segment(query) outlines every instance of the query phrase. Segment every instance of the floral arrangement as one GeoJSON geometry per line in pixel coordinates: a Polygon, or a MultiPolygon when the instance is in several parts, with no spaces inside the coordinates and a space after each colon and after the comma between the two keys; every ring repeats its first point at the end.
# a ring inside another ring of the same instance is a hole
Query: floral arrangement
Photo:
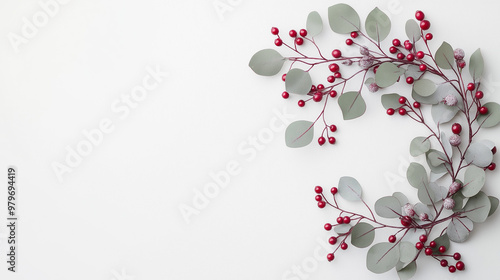
{"type": "Polygon", "coordinates": [[[414,162],[407,168],[407,179],[412,192],[417,192],[418,202],[410,201],[401,191],[382,197],[371,207],[363,200],[361,184],[353,177],[341,177],[337,186],[326,192],[319,186],[315,187],[318,208],[332,207],[340,212],[334,222],[325,223],[324,230],[336,232],[328,239],[333,249],[326,257],[330,262],[350,245],[360,248],[367,248],[366,268],[375,273],[384,273],[394,268],[401,279],[409,279],[416,274],[418,257],[434,258],[439,265],[453,273],[466,269],[460,253],[451,251],[451,242],[461,243],[467,240],[476,223],[482,223],[495,212],[499,203],[498,199],[483,192],[487,172],[495,170],[493,159],[496,149],[495,144],[488,140],[476,140],[481,129],[494,127],[500,123],[500,105],[493,102],[483,103],[484,94],[480,86],[485,63],[479,48],[466,61],[465,52],[444,41],[434,53],[427,43],[435,38],[430,31],[431,24],[422,11],[417,11],[414,19],[409,19],[404,26],[408,40],[393,39],[388,46],[381,46],[391,31],[390,18],[378,8],[373,9],[366,18],[363,31],[359,14],[348,4],[336,4],[328,8],[328,23],[333,32],[346,35],[346,48],[359,48],[359,56],[345,56],[339,48],[326,55],[314,39],[323,29],[323,20],[318,12],[312,12],[308,15],[305,29],[291,30],[284,36],[276,26],[271,29],[275,45],[292,54],[286,57],[274,49],[265,49],[258,52],[251,58],[249,66],[257,75],[274,76],[281,72],[286,61],[290,63],[289,69],[281,77],[285,84],[284,100],[294,95],[298,96],[298,107],[305,107],[309,102],[323,103],[322,109],[314,121],[299,120],[290,124],[285,133],[286,145],[293,148],[306,146],[314,140],[314,127],[321,127],[321,134],[317,139],[318,145],[336,144],[336,125],[328,123],[325,117],[328,102],[336,99],[345,121],[361,117],[365,112],[367,105],[363,97],[364,92],[386,92],[394,83],[405,84],[412,89],[404,93],[381,93],[381,102],[388,115],[401,115],[411,122],[425,127],[429,134],[416,137],[410,143],[410,154],[415,157],[425,156],[427,166],[414,162]],[[372,245],[376,232],[382,229],[391,232],[386,241],[372,245]],[[344,202],[358,202],[367,214],[362,214],[344,207],[344,202]],[[312,71],[321,70],[323,82],[313,84],[312,71]],[[361,84],[351,85],[355,77],[361,77],[361,84]],[[379,217],[393,219],[393,223],[384,223],[379,217]],[[314,54],[305,54],[307,49],[314,49],[314,54]]]}

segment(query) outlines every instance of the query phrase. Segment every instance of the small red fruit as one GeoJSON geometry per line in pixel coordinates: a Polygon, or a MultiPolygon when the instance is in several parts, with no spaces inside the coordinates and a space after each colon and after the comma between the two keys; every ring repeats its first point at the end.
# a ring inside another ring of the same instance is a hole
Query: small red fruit
{"type": "Polygon", "coordinates": [[[405,115],[407,113],[406,109],[402,108],[401,107],[398,111],[399,114],[401,115],[405,115]]]}
{"type": "Polygon", "coordinates": [[[422,72],[426,71],[427,67],[425,64],[421,64],[419,67],[420,71],[422,71],[422,72]]]}
{"type": "Polygon", "coordinates": [[[331,132],[336,132],[337,130],[337,129],[336,125],[330,125],[330,127],[329,127],[331,132]]]}
{"type": "Polygon", "coordinates": [[[283,74],[282,77],[282,81],[285,81],[286,79],[286,74],[283,74]]]}
{"type": "Polygon", "coordinates": [[[300,36],[304,37],[308,35],[306,34],[308,34],[306,29],[301,29],[299,32],[300,36]]]}
{"type": "Polygon", "coordinates": [[[418,10],[417,12],[416,10],[415,17],[416,19],[420,21],[422,21],[424,19],[425,15],[422,11],[418,10]]]}
{"type": "Polygon", "coordinates": [[[427,241],[427,236],[425,235],[421,235],[419,238],[420,241],[424,243],[427,241]]]}
{"type": "Polygon", "coordinates": [[[338,224],[343,224],[343,218],[342,217],[338,217],[336,220],[338,224]]]}
{"type": "Polygon", "coordinates": [[[412,218],[409,216],[403,216],[401,219],[401,224],[406,227],[409,227],[412,223],[412,218]]]}
{"type": "Polygon", "coordinates": [[[424,244],[421,242],[417,242],[415,245],[416,249],[418,250],[422,250],[424,248],[424,244]]]}
{"type": "Polygon", "coordinates": [[[454,253],[453,258],[456,260],[460,260],[461,258],[461,254],[457,252],[458,253],[454,253]]]}
{"type": "Polygon", "coordinates": [[[285,99],[289,98],[289,93],[285,91],[282,93],[282,97],[285,99]]]}
{"type": "Polygon", "coordinates": [[[400,104],[405,104],[407,100],[406,98],[402,96],[403,97],[400,97],[398,101],[399,101],[400,104]]]}
{"type": "Polygon", "coordinates": [[[450,273],[454,273],[456,270],[455,266],[451,265],[453,266],[449,266],[449,271],[450,273]]]}
{"type": "Polygon", "coordinates": [[[484,95],[482,91],[477,91],[475,95],[475,96],[477,99],[481,99],[485,96],[484,95]]]}
{"type": "Polygon", "coordinates": [[[319,201],[318,203],[318,207],[320,208],[324,208],[326,205],[327,204],[323,201],[319,201]]]}
{"type": "Polygon", "coordinates": [[[405,44],[405,49],[407,50],[411,50],[413,48],[413,44],[412,43],[409,43],[405,44]]]}
{"type": "Polygon", "coordinates": [[[351,39],[346,39],[346,45],[352,45],[353,44],[353,40],[351,39]]]}
{"type": "Polygon", "coordinates": [[[496,164],[495,163],[491,163],[487,168],[488,168],[488,170],[492,171],[496,169],[496,164]]]}
{"type": "Polygon", "coordinates": [[[334,83],[335,81],[335,77],[332,75],[331,75],[327,77],[327,81],[330,83],[334,83]]]}
{"type": "Polygon", "coordinates": [[[338,72],[340,68],[338,64],[334,63],[333,63],[329,65],[329,70],[332,72],[338,72]]]}
{"type": "Polygon", "coordinates": [[[352,32],[351,32],[350,36],[353,38],[357,38],[358,37],[358,33],[354,31],[352,32]]]}
{"type": "Polygon", "coordinates": [[[427,20],[422,20],[420,23],[420,28],[423,30],[427,30],[429,29],[431,25],[429,21],[427,20]]]}
{"type": "Polygon", "coordinates": [[[462,126],[458,123],[454,123],[452,126],[452,132],[455,134],[460,134],[462,130],[462,126]]]}
{"type": "Polygon", "coordinates": [[[387,110],[387,114],[390,115],[394,115],[395,111],[394,109],[390,108],[388,109],[387,110]]]}
{"type": "Polygon", "coordinates": [[[320,102],[322,99],[323,94],[319,92],[313,95],[313,101],[318,102],[320,102]]]}
{"type": "Polygon", "coordinates": [[[390,47],[389,50],[389,52],[393,54],[396,53],[398,52],[396,51],[398,51],[396,47],[392,46],[394,47],[390,47]]]}
{"type": "Polygon", "coordinates": [[[332,51],[332,55],[334,58],[338,58],[341,57],[342,54],[340,50],[336,49],[332,51]]]}
{"type": "Polygon", "coordinates": [[[278,35],[279,33],[279,29],[275,27],[272,27],[271,29],[271,33],[274,35],[278,35]]]}
{"type": "Polygon", "coordinates": [[[458,261],[455,266],[456,266],[456,268],[460,271],[464,270],[465,266],[463,262],[462,261],[458,261]]]}
{"type": "Polygon", "coordinates": [[[396,47],[401,45],[400,40],[398,39],[393,39],[392,43],[394,47],[395,45],[396,47]]]}
{"type": "Polygon", "coordinates": [[[330,223],[326,223],[324,226],[324,229],[328,231],[330,231],[332,229],[332,225],[330,223]]]}
{"type": "Polygon", "coordinates": [[[329,137],[328,139],[329,143],[333,145],[334,143],[335,145],[336,141],[335,137],[329,137]]]}
{"type": "Polygon", "coordinates": [[[300,107],[304,107],[305,105],[305,101],[303,100],[299,100],[298,103],[299,108],[300,107]]]}
{"type": "Polygon", "coordinates": [[[345,224],[349,224],[351,220],[350,217],[346,216],[343,218],[344,225],[345,224]]]}
{"type": "Polygon", "coordinates": [[[301,45],[305,42],[304,41],[303,39],[299,37],[300,38],[297,38],[296,37],[295,42],[297,45],[301,45]]]}
{"type": "Polygon", "coordinates": [[[432,255],[432,249],[430,248],[426,248],[425,250],[425,254],[428,255],[432,255]]]}
{"type": "Polygon", "coordinates": [[[338,191],[339,190],[335,187],[332,187],[331,190],[332,195],[335,195],[338,191]]]}
{"type": "Polygon", "coordinates": [[[348,244],[344,242],[343,242],[340,247],[341,247],[342,250],[346,250],[348,248],[348,244]]]}
{"type": "Polygon", "coordinates": [[[496,146],[491,149],[493,150],[491,150],[493,154],[496,154],[497,150],[496,146]]]}
{"type": "Polygon", "coordinates": [[[433,38],[433,34],[432,33],[428,33],[425,35],[425,39],[428,40],[432,40],[433,38]]]}
{"type": "Polygon", "coordinates": [[[333,91],[330,91],[329,95],[330,93],[330,97],[335,98],[337,96],[337,92],[335,90],[331,90],[333,91]]]}
{"type": "Polygon", "coordinates": [[[396,242],[396,236],[394,235],[390,235],[388,239],[389,242],[392,243],[396,242]]]}
{"type": "Polygon", "coordinates": [[[431,248],[435,248],[437,245],[438,244],[434,241],[431,241],[429,245],[431,248]]]}
{"type": "Polygon", "coordinates": [[[326,139],[322,136],[318,138],[318,144],[320,145],[324,145],[326,141],[326,139]]]}
{"type": "Polygon", "coordinates": [[[473,91],[475,88],[475,84],[473,83],[469,83],[467,86],[467,88],[469,91],[473,91]]]}
{"type": "Polygon", "coordinates": [[[333,236],[329,238],[329,243],[332,245],[336,244],[337,240],[337,238],[333,236]]]}
{"type": "Polygon", "coordinates": [[[423,59],[425,55],[423,51],[419,51],[416,53],[416,57],[419,59],[423,59]]]}
{"type": "Polygon", "coordinates": [[[443,267],[449,266],[448,265],[448,261],[444,259],[440,261],[440,265],[443,267]]]}
{"type": "Polygon", "coordinates": [[[334,254],[331,253],[327,255],[327,260],[331,262],[332,261],[334,260],[334,254]]]}
{"type": "Polygon", "coordinates": [[[488,113],[488,108],[483,106],[479,108],[479,113],[482,115],[484,115],[488,113]]]}
{"type": "Polygon", "coordinates": [[[408,84],[413,84],[414,80],[414,78],[412,77],[408,77],[407,76],[406,81],[408,84]]]}
{"type": "Polygon", "coordinates": [[[335,78],[341,78],[342,76],[343,75],[339,72],[335,72],[334,75],[335,78]]]}
{"type": "Polygon", "coordinates": [[[397,56],[397,57],[399,60],[403,60],[405,57],[406,56],[402,53],[398,53],[397,56]]]}
{"type": "Polygon", "coordinates": [[[317,194],[321,194],[323,191],[322,187],[321,186],[317,186],[315,187],[315,191],[317,194]]]}
{"type": "Polygon", "coordinates": [[[322,201],[322,196],[320,195],[316,195],[315,198],[316,201],[322,201]]]}
{"type": "Polygon", "coordinates": [[[418,109],[419,108],[421,107],[421,103],[417,102],[414,102],[413,105],[413,107],[418,109]]]}
{"type": "Polygon", "coordinates": [[[294,30],[290,30],[289,32],[289,36],[294,38],[295,37],[297,36],[297,32],[294,30]]]}
{"type": "Polygon", "coordinates": [[[440,253],[444,253],[446,251],[446,247],[444,246],[440,246],[438,249],[440,253]]]}
{"type": "Polygon", "coordinates": [[[283,43],[281,39],[280,38],[276,38],[274,42],[276,46],[281,46],[283,43]]]}
{"type": "Polygon", "coordinates": [[[414,55],[410,53],[410,54],[407,55],[407,60],[411,62],[415,60],[415,56],[414,55]]]}

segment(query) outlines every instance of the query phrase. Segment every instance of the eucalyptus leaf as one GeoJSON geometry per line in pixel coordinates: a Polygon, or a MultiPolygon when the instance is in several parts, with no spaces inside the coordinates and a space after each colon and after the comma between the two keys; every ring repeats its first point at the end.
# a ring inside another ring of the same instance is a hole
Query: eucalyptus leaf
{"type": "Polygon", "coordinates": [[[440,139],[444,149],[445,153],[452,159],[453,151],[452,147],[449,141],[449,139],[446,135],[445,132],[441,132],[440,139]]]}
{"type": "Polygon", "coordinates": [[[370,77],[366,79],[365,80],[364,84],[367,86],[368,86],[373,83],[375,83],[375,79],[372,77],[370,77]]]}
{"type": "Polygon", "coordinates": [[[386,218],[399,218],[401,215],[401,206],[399,201],[396,197],[392,196],[386,196],[377,200],[375,204],[375,212],[380,216],[386,218]]]}
{"type": "Polygon", "coordinates": [[[448,249],[450,248],[450,240],[447,234],[444,234],[432,241],[436,242],[436,246],[433,248],[432,249],[433,253],[440,253],[439,251],[439,247],[442,246],[443,246],[448,249]]]}
{"type": "Polygon", "coordinates": [[[411,77],[415,80],[417,80],[425,73],[421,71],[420,70],[419,66],[415,65],[408,65],[408,66],[405,72],[405,76],[406,78],[411,77]]]}
{"type": "Polygon", "coordinates": [[[338,100],[338,103],[342,111],[343,116],[344,120],[354,119],[364,114],[366,110],[366,104],[360,93],[355,91],[350,91],[352,92],[347,92],[341,95],[338,100]]]}
{"type": "Polygon", "coordinates": [[[469,199],[464,209],[464,214],[472,221],[477,223],[481,223],[485,221],[490,211],[491,207],[491,203],[489,197],[482,191],[477,194],[469,199]]]}
{"type": "Polygon", "coordinates": [[[340,235],[348,233],[351,229],[351,225],[349,224],[339,224],[334,227],[334,231],[338,234],[340,235]]]}
{"type": "Polygon", "coordinates": [[[417,81],[416,81],[413,86],[413,90],[419,95],[423,97],[427,97],[433,94],[436,90],[436,85],[433,81],[426,79],[421,79],[417,81]]]}
{"type": "Polygon", "coordinates": [[[387,87],[392,85],[398,81],[399,77],[403,74],[405,70],[401,68],[390,62],[384,62],[377,68],[377,72],[375,75],[375,80],[378,86],[381,87],[387,87]]]}
{"type": "Polygon", "coordinates": [[[431,114],[433,119],[436,124],[442,124],[446,123],[450,121],[455,117],[459,110],[460,109],[456,106],[450,106],[446,105],[443,103],[439,103],[431,106],[431,114]]]}
{"type": "Polygon", "coordinates": [[[408,203],[409,202],[407,196],[400,192],[395,192],[391,195],[400,201],[399,202],[401,207],[408,203]]]}
{"type": "Polygon", "coordinates": [[[432,170],[432,167],[437,167],[444,164],[446,159],[446,155],[443,153],[439,151],[431,149],[427,153],[427,161],[429,165],[429,166],[432,170]]]}
{"type": "Polygon", "coordinates": [[[382,41],[389,35],[391,28],[391,22],[388,16],[378,8],[376,7],[369,13],[365,22],[365,26],[366,32],[372,39],[378,42],[382,41]]]}
{"type": "MultiPolygon", "coordinates": [[[[431,182],[434,182],[441,178],[448,173],[445,171],[441,172],[437,172],[431,171],[430,174],[429,178],[431,182]]],[[[436,168],[440,168],[445,169],[445,165],[442,165],[438,167],[436,168]]]]}
{"type": "Polygon", "coordinates": [[[312,84],[312,80],[310,74],[304,70],[295,68],[290,70],[286,75],[285,84],[286,91],[290,93],[301,94],[306,94],[310,92],[312,84]]]}
{"type": "Polygon", "coordinates": [[[405,28],[406,34],[410,41],[411,42],[417,42],[421,37],[421,30],[419,25],[415,20],[411,19],[410,19],[406,22],[405,28]]]}
{"type": "Polygon", "coordinates": [[[427,182],[429,183],[424,183],[423,186],[418,189],[418,193],[417,194],[419,199],[423,204],[430,205],[442,199],[439,187],[435,182],[427,182]]]}
{"type": "Polygon", "coordinates": [[[402,97],[398,94],[393,93],[391,94],[383,94],[381,97],[381,102],[383,106],[386,110],[392,108],[392,109],[396,109],[402,106],[403,105],[399,103],[399,98],[402,97]]]}
{"type": "Polygon", "coordinates": [[[299,120],[292,123],[288,126],[285,132],[285,141],[287,146],[291,148],[298,148],[303,147],[307,145],[312,142],[314,134],[314,127],[312,122],[303,120],[299,120]]]}
{"type": "Polygon", "coordinates": [[[485,183],[486,175],[484,169],[470,165],[466,170],[464,176],[464,180],[463,187],[460,192],[466,197],[471,197],[477,194],[483,187],[485,183]]]}
{"type": "Polygon", "coordinates": [[[494,142],[490,140],[485,139],[480,141],[479,142],[487,147],[491,150],[496,146],[494,142]]]}
{"type": "Polygon", "coordinates": [[[338,192],[340,196],[349,201],[359,201],[361,200],[362,190],[361,186],[358,181],[354,178],[346,176],[340,178],[338,186],[338,192]]]}
{"type": "Polygon", "coordinates": [[[493,159],[493,154],[491,150],[485,145],[481,143],[472,143],[467,150],[465,154],[465,159],[467,163],[472,164],[479,167],[488,167],[491,163],[493,159]]]}
{"type": "Polygon", "coordinates": [[[254,54],[251,59],[249,63],[250,68],[258,75],[267,76],[271,76],[275,75],[280,72],[285,61],[284,57],[274,49],[264,49],[254,54]]]}
{"type": "Polygon", "coordinates": [[[412,186],[418,189],[422,187],[426,184],[428,183],[428,179],[426,170],[425,169],[422,165],[418,163],[412,162],[409,166],[407,170],[407,179],[411,186],[412,186]]]}
{"type": "Polygon", "coordinates": [[[428,215],[428,219],[430,220],[434,219],[434,215],[433,213],[428,206],[424,204],[419,202],[414,205],[414,210],[417,215],[424,213],[428,215]]]}
{"type": "Polygon", "coordinates": [[[465,204],[464,203],[465,199],[466,201],[466,197],[463,195],[461,190],[460,190],[452,196],[452,198],[455,202],[455,205],[452,210],[455,212],[458,212],[462,210],[465,204]]]}
{"type": "Polygon", "coordinates": [[[399,260],[400,254],[398,244],[394,244],[385,242],[373,245],[369,250],[367,254],[367,262],[366,260],[367,267],[371,272],[379,274],[384,273],[390,270],[395,267],[399,260]]]}
{"type": "Polygon", "coordinates": [[[360,248],[364,248],[369,246],[372,244],[375,237],[375,231],[373,226],[367,223],[361,222],[360,222],[353,227],[351,233],[351,242],[353,246],[360,248]]]}
{"type": "Polygon", "coordinates": [[[479,115],[478,120],[477,118],[478,125],[479,123],[481,127],[487,128],[495,126],[499,123],[500,123],[500,105],[494,102],[489,102],[482,105],[488,109],[488,113],[484,115],[479,115]]]}
{"type": "Polygon", "coordinates": [[[332,30],[337,33],[344,34],[348,34],[352,32],[352,31],[356,31],[360,30],[360,18],[357,12],[350,6],[346,4],[337,4],[329,7],[328,11],[329,23],[332,30]]]}
{"type": "Polygon", "coordinates": [[[454,52],[452,46],[446,42],[443,42],[441,46],[438,49],[435,54],[435,60],[438,66],[443,69],[452,69],[454,62],[454,52]]]}
{"type": "Polygon", "coordinates": [[[448,225],[446,232],[449,238],[449,240],[457,243],[461,243],[467,240],[471,231],[473,230],[473,223],[470,219],[466,218],[462,218],[454,217],[454,219],[453,217],[448,225]]]}
{"type": "Polygon", "coordinates": [[[425,153],[430,150],[431,144],[427,137],[416,137],[411,141],[410,146],[410,154],[414,157],[416,157],[420,155],[425,153]]]}
{"type": "Polygon", "coordinates": [[[469,63],[469,71],[474,81],[476,81],[480,79],[483,73],[484,67],[484,62],[480,49],[478,49],[471,55],[469,63]]]}
{"type": "Polygon", "coordinates": [[[490,200],[491,206],[490,210],[488,214],[488,217],[492,215],[497,209],[499,205],[499,199],[497,198],[492,196],[488,196],[489,200],[490,200]]]}
{"type": "Polygon", "coordinates": [[[312,11],[314,12],[309,13],[306,24],[306,28],[309,36],[313,37],[321,33],[323,29],[323,23],[322,19],[320,15],[317,11],[312,11]]]}
{"type": "Polygon", "coordinates": [[[396,271],[400,280],[408,280],[412,278],[416,273],[417,267],[415,260],[401,269],[396,271]]]}
{"type": "Polygon", "coordinates": [[[402,241],[404,242],[401,242],[399,247],[400,251],[400,261],[403,263],[409,263],[413,261],[414,260],[417,253],[417,251],[415,247],[415,244],[407,241],[402,241]]]}

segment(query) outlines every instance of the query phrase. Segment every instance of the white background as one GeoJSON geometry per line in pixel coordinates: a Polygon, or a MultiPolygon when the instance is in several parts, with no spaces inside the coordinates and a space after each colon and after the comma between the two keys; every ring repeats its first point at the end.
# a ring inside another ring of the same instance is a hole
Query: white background
{"type": "MultiPolygon", "coordinates": [[[[312,188],[319,184],[329,189],[344,175],[356,177],[363,186],[367,203],[371,206],[380,197],[396,191],[412,194],[415,190],[405,183],[390,183],[387,178],[393,173],[400,180],[409,161],[408,146],[411,139],[426,132],[405,118],[386,116],[377,95],[367,94],[367,117],[344,123],[336,105],[331,104],[328,118],[339,127],[336,146],[315,144],[301,149],[285,148],[283,128],[266,135],[270,141],[260,144],[254,156],[237,149],[250,149],[249,139],[269,131],[278,111],[293,115],[289,120],[305,119],[313,120],[321,108],[309,103],[304,110],[296,107],[297,97],[284,101],[280,96],[284,86],[278,77],[270,78],[257,76],[248,68],[248,61],[257,50],[273,47],[272,25],[285,31],[304,28],[308,11],[317,10],[324,17],[325,31],[318,39],[326,51],[338,47],[348,53],[344,36],[332,33],[326,24],[327,8],[337,2],[327,1],[189,1],[73,1],[59,6],[59,11],[16,51],[9,39],[12,33],[21,35],[24,17],[32,22],[33,15],[43,10],[37,1],[1,1],[0,6],[0,111],[0,166],[4,175],[9,164],[18,167],[18,274],[8,272],[4,261],[6,245],[6,187],[0,193],[0,260],[0,279],[70,279],[341,279],[397,279],[395,271],[375,276],[365,268],[366,249],[351,248],[338,254],[333,264],[327,262],[322,244],[330,235],[323,230],[323,224],[335,220],[333,211],[317,209],[312,188]],[[114,128],[83,160],[59,181],[52,167],[55,161],[64,165],[68,147],[73,149],[85,139],[81,131],[97,129],[104,119],[110,119],[114,128]],[[212,181],[211,172],[221,173],[229,162],[239,163],[238,174],[195,215],[186,220],[179,209],[181,205],[193,207],[194,195],[212,181]],[[125,116],[112,110],[112,105],[126,95],[148,75],[147,67],[158,68],[170,74],[125,116]],[[217,12],[216,3],[229,5],[230,10],[217,12]],[[293,266],[300,267],[301,275],[290,272],[293,266]],[[321,253],[320,261],[314,260],[315,250],[321,253]]],[[[432,24],[434,50],[445,40],[455,47],[462,47],[468,55],[481,46],[486,65],[486,100],[500,101],[499,64],[497,29],[500,23],[495,7],[468,1],[416,1],[381,0],[349,2],[364,19],[375,5],[387,12],[394,24],[390,37],[404,38],[404,25],[417,9],[423,10],[432,24]]],[[[451,275],[434,260],[421,256],[415,279],[465,279],[493,277],[500,259],[498,236],[499,214],[477,227],[466,244],[452,244],[451,251],[461,251],[467,270],[451,275]]],[[[500,197],[497,171],[488,173],[486,193],[500,197]]],[[[486,132],[479,137],[499,142],[498,132],[486,132]]],[[[383,231],[376,238],[383,241],[391,233],[383,231]]],[[[345,204],[352,209],[359,209],[359,204],[345,204]]],[[[401,93],[409,93],[409,87],[401,87],[401,93]]]]}

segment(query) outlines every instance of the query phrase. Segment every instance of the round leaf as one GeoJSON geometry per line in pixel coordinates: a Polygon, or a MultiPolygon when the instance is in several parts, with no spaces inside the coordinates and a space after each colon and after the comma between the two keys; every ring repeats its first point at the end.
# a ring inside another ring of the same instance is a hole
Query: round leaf
{"type": "Polygon", "coordinates": [[[362,190],[361,186],[357,180],[351,177],[349,177],[345,176],[340,178],[338,186],[338,193],[345,199],[349,201],[359,201],[361,200],[362,190]]]}
{"type": "Polygon", "coordinates": [[[489,102],[482,105],[488,109],[488,113],[484,115],[479,115],[477,122],[483,127],[487,128],[495,126],[499,123],[500,123],[500,105],[494,102],[489,102]]]}
{"type": "Polygon", "coordinates": [[[434,218],[433,212],[430,210],[428,206],[422,203],[416,203],[414,206],[414,210],[417,215],[420,215],[421,213],[425,213],[428,215],[428,219],[431,220],[434,218]]]}
{"type": "Polygon", "coordinates": [[[465,170],[463,189],[462,187],[461,193],[466,197],[471,197],[477,194],[481,190],[485,183],[486,174],[485,173],[484,169],[474,166],[470,166],[465,170]]]}
{"type": "Polygon", "coordinates": [[[421,71],[420,70],[419,66],[415,65],[408,65],[408,66],[405,72],[405,76],[406,78],[411,77],[415,80],[417,80],[425,73],[421,71]]]}
{"type": "Polygon", "coordinates": [[[456,106],[450,106],[446,105],[443,103],[439,103],[431,106],[431,114],[433,119],[436,124],[443,124],[448,122],[452,120],[460,109],[456,106]]]}
{"type": "Polygon", "coordinates": [[[292,69],[286,74],[285,85],[286,91],[290,93],[301,94],[305,94],[309,93],[312,85],[312,80],[309,73],[303,70],[299,69],[292,69]]]}
{"type": "Polygon", "coordinates": [[[375,75],[375,80],[377,85],[381,87],[387,87],[393,85],[399,78],[402,73],[404,73],[404,69],[401,69],[394,64],[390,62],[383,62],[379,67],[376,74],[375,75]]]}
{"type": "Polygon", "coordinates": [[[352,32],[352,31],[356,31],[360,30],[360,18],[357,12],[350,6],[346,4],[337,4],[329,7],[328,11],[329,23],[332,30],[337,33],[344,34],[348,34],[352,32]]]}
{"type": "Polygon", "coordinates": [[[418,190],[417,194],[419,199],[423,204],[430,205],[442,199],[440,188],[436,183],[432,182],[425,182],[418,190]]]}
{"type": "Polygon", "coordinates": [[[490,165],[493,159],[493,154],[490,148],[489,148],[485,145],[481,143],[472,143],[467,150],[465,154],[465,159],[467,163],[470,163],[475,165],[479,167],[486,167],[490,165]]]}
{"type": "Polygon", "coordinates": [[[499,199],[497,198],[492,196],[488,196],[489,200],[490,200],[491,206],[490,210],[488,214],[488,217],[492,215],[497,209],[499,205],[499,199]]]}
{"type": "Polygon", "coordinates": [[[452,210],[455,212],[457,212],[461,211],[464,206],[464,201],[466,198],[462,193],[462,191],[459,191],[453,195],[452,198],[455,202],[455,205],[452,210]]]}
{"type": "Polygon", "coordinates": [[[392,108],[392,109],[396,109],[402,106],[399,102],[399,98],[402,97],[398,94],[393,93],[391,94],[383,94],[381,97],[381,102],[383,106],[386,110],[392,108]]]}
{"type": "Polygon", "coordinates": [[[347,92],[341,95],[338,100],[338,103],[342,111],[343,116],[344,120],[354,119],[364,114],[366,110],[366,104],[364,100],[359,92],[351,91],[352,92],[347,92]]]}
{"type": "Polygon", "coordinates": [[[427,173],[425,169],[421,164],[413,162],[409,166],[407,170],[407,178],[410,185],[418,189],[419,188],[423,187],[428,182],[427,173]]]}
{"type": "Polygon", "coordinates": [[[292,123],[288,126],[285,132],[285,141],[287,146],[291,148],[298,148],[303,147],[307,145],[312,142],[314,134],[314,127],[312,122],[301,120],[292,123]]]}
{"type": "Polygon", "coordinates": [[[416,137],[411,141],[410,146],[410,154],[414,157],[416,157],[427,152],[430,149],[431,145],[430,141],[425,137],[416,137]]]}
{"type": "Polygon", "coordinates": [[[367,223],[361,222],[360,222],[352,228],[351,235],[351,241],[352,245],[359,248],[363,248],[367,247],[371,245],[375,237],[375,231],[373,226],[367,223]]]}
{"type": "Polygon", "coordinates": [[[417,268],[416,262],[412,262],[400,270],[397,270],[399,280],[408,280],[412,278],[415,275],[417,268]]]}
{"type": "Polygon", "coordinates": [[[453,49],[450,44],[446,43],[448,42],[443,42],[436,52],[435,56],[435,60],[438,66],[443,69],[452,69],[452,65],[453,66],[455,61],[454,57],[454,53],[453,49]]]}
{"type": "Polygon", "coordinates": [[[433,81],[426,79],[421,79],[417,81],[416,81],[413,86],[413,90],[419,95],[425,97],[432,95],[436,90],[436,85],[433,81]]]}
{"type": "Polygon", "coordinates": [[[387,243],[389,242],[384,242],[373,245],[369,250],[367,254],[367,268],[371,271],[378,274],[387,272],[388,271],[395,267],[399,260],[400,252],[397,244],[387,243]]]}
{"type": "Polygon", "coordinates": [[[321,32],[323,28],[323,24],[322,19],[320,15],[317,11],[312,11],[314,12],[309,13],[306,24],[306,28],[309,36],[313,37],[321,33],[321,32]]]}
{"type": "Polygon", "coordinates": [[[414,243],[408,242],[409,241],[405,241],[400,243],[400,261],[403,263],[409,263],[413,261],[417,253],[417,251],[414,243]]]}
{"type": "Polygon", "coordinates": [[[365,28],[368,35],[370,37],[376,41],[379,42],[383,40],[387,37],[390,32],[391,28],[391,22],[388,16],[378,8],[376,7],[369,13],[365,22],[365,28]]]}
{"type": "Polygon", "coordinates": [[[467,203],[464,209],[464,212],[467,217],[474,222],[479,223],[484,222],[488,216],[491,208],[491,204],[490,200],[487,195],[480,191],[478,194],[470,198],[467,203]]]}
{"type": "Polygon", "coordinates": [[[276,50],[270,49],[264,49],[254,54],[251,59],[249,63],[250,68],[258,75],[267,76],[272,76],[277,74],[281,69],[286,59],[280,55],[276,50]]]}
{"type": "Polygon", "coordinates": [[[478,49],[471,55],[469,63],[469,72],[471,75],[474,81],[478,80],[481,78],[484,68],[484,62],[480,49],[478,49]]]}
{"type": "Polygon", "coordinates": [[[401,215],[401,206],[399,200],[395,197],[391,196],[387,196],[381,198],[376,201],[375,206],[375,212],[380,216],[386,218],[399,218],[401,215]]]}
{"type": "Polygon", "coordinates": [[[399,202],[401,207],[405,205],[405,204],[409,202],[407,196],[400,192],[394,192],[392,196],[396,198],[399,202]]]}
{"type": "Polygon", "coordinates": [[[340,224],[334,227],[334,231],[339,235],[348,233],[351,229],[351,225],[349,224],[340,224]]]}
{"type": "Polygon", "coordinates": [[[433,240],[435,243],[436,241],[436,247],[433,248],[433,253],[439,253],[439,247],[442,246],[443,246],[448,249],[449,247],[450,249],[450,240],[447,234],[443,234],[443,235],[433,240]]]}
{"type": "Polygon", "coordinates": [[[413,42],[417,42],[421,37],[421,32],[419,24],[414,20],[413,19],[409,19],[406,23],[405,28],[406,34],[410,41],[413,42]]]}
{"type": "Polygon", "coordinates": [[[447,228],[446,232],[450,240],[454,242],[459,243],[466,241],[468,239],[470,232],[473,228],[473,223],[470,219],[466,218],[452,218],[447,228]]]}

